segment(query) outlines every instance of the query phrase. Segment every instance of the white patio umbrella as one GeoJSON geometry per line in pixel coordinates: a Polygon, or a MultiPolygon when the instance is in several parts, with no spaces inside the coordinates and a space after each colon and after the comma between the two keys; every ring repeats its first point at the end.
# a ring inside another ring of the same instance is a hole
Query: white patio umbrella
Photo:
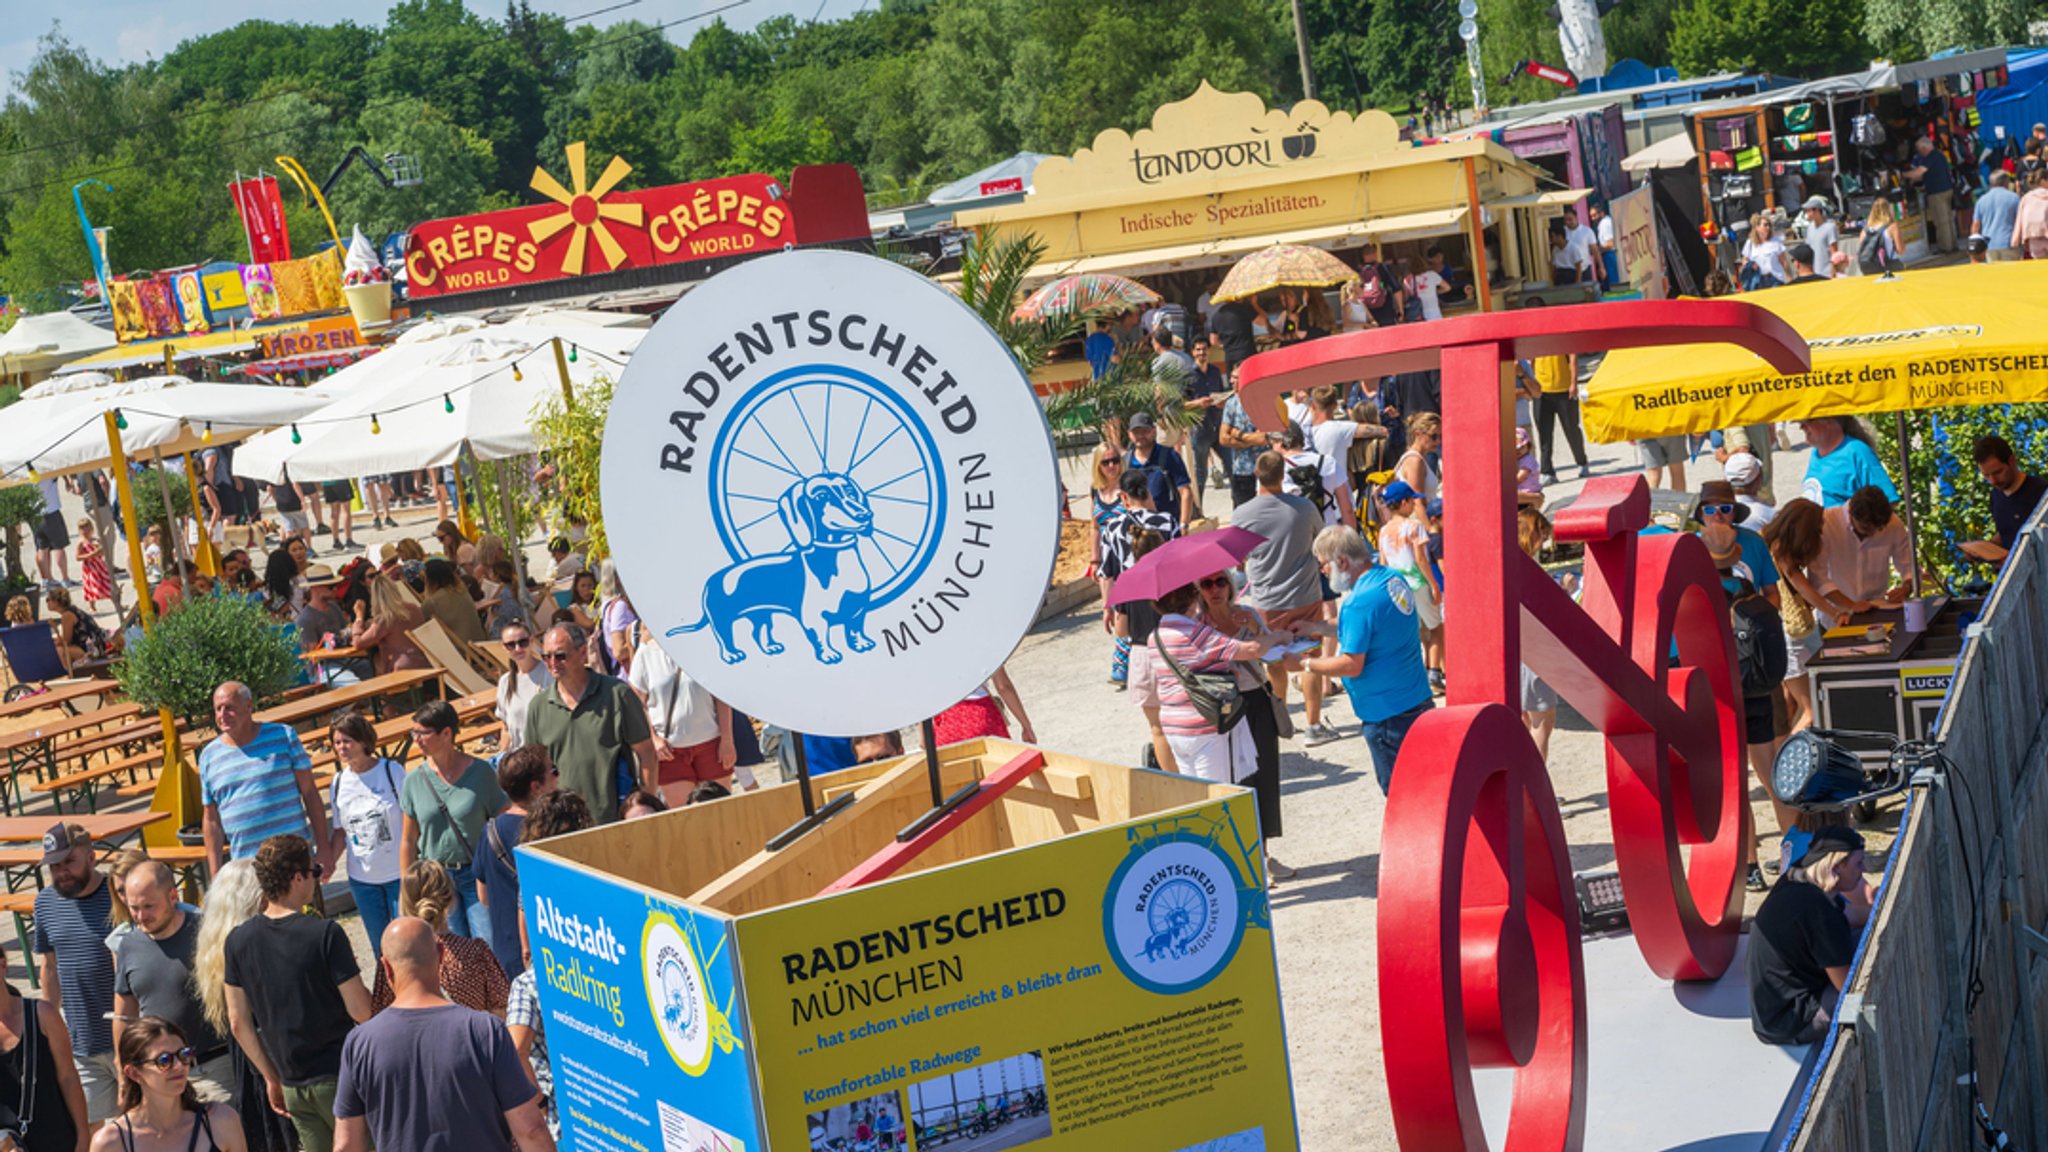
{"type": "Polygon", "coordinates": [[[9,419],[0,423],[0,482],[24,480],[30,471],[54,475],[107,467],[110,457],[103,415],[117,409],[126,426],[121,434],[124,448],[130,455],[144,455],[156,450],[167,456],[201,450],[212,444],[233,442],[316,411],[322,399],[307,395],[303,389],[250,383],[194,383],[182,377],[156,377],[122,386],[49,397],[50,406],[19,420],[15,411],[37,401],[25,401],[9,409],[9,419]]]}
{"type": "MultiPolygon", "coordinates": [[[[430,340],[398,344],[323,381],[325,406],[289,425],[256,437],[239,449],[233,462],[235,473],[275,483],[288,474],[297,482],[344,479],[451,464],[466,443],[478,459],[497,459],[533,453],[532,415],[544,397],[558,394],[562,384],[550,341],[558,332],[515,324],[452,333],[430,340]]],[[[583,328],[573,335],[579,355],[569,366],[572,388],[586,387],[601,374],[615,380],[646,331],[632,328],[583,328]]]]}

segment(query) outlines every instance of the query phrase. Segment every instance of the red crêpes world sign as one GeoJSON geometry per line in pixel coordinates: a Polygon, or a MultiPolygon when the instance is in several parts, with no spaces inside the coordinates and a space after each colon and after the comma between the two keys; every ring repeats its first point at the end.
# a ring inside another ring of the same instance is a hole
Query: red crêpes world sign
{"type": "Polygon", "coordinates": [[[407,295],[416,299],[671,263],[708,260],[779,249],[796,242],[794,218],[782,186],[766,175],[751,174],[636,191],[614,191],[632,167],[615,155],[593,185],[586,182],[584,146],[579,141],[566,149],[571,186],[566,189],[543,168],[536,168],[531,186],[552,203],[421,223],[406,240],[407,295]]]}

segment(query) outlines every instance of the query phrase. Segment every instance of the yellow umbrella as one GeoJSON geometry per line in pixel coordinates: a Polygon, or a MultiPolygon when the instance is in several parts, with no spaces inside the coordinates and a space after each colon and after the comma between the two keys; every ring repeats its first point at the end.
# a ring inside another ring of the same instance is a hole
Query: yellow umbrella
{"type": "Polygon", "coordinates": [[[1610,352],[1589,384],[1584,406],[1584,425],[1593,439],[1610,442],[1708,431],[1740,425],[1914,409],[2048,401],[2048,262],[2028,261],[1911,271],[1890,278],[1852,277],[1744,294],[1741,299],[1779,315],[1807,339],[1812,350],[1811,369],[1799,375],[1781,376],[1751,353],[1725,345],[1678,345],[1610,352]]]}
{"type": "Polygon", "coordinates": [[[1325,250],[1308,246],[1276,244],[1252,253],[1233,266],[1211,298],[1219,303],[1245,299],[1283,287],[1320,288],[1358,279],[1358,273],[1335,256],[1325,250]]]}

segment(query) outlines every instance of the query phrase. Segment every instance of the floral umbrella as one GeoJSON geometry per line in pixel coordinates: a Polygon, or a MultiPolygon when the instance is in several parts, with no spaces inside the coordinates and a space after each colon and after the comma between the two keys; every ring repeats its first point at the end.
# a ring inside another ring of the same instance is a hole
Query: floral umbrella
{"type": "Polygon", "coordinates": [[[1302,245],[1273,245],[1250,254],[1233,266],[1211,298],[1219,303],[1245,299],[1283,287],[1322,288],[1359,278],[1356,271],[1325,250],[1302,245]]]}
{"type": "Polygon", "coordinates": [[[1133,280],[1118,275],[1089,273],[1065,276],[1046,284],[1030,295],[1016,311],[1016,319],[1033,320],[1060,313],[1074,314],[1145,309],[1160,303],[1160,295],[1133,280]]]}

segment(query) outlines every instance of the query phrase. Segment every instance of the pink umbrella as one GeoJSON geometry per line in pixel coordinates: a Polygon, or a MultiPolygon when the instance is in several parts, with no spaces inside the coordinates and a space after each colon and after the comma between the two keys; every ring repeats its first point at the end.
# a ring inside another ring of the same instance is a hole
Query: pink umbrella
{"type": "Polygon", "coordinates": [[[1225,527],[1176,539],[1150,552],[1117,577],[1109,601],[1110,605],[1157,599],[1169,592],[1240,564],[1249,553],[1266,541],[1264,537],[1239,527],[1225,527]]]}

